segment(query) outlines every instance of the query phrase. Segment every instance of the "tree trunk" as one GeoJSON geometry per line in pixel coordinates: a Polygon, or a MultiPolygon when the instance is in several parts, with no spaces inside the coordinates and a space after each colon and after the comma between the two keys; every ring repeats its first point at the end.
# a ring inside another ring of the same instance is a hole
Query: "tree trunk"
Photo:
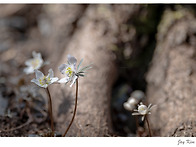
{"type": "MultiPolygon", "coordinates": [[[[136,5],[91,5],[87,7],[83,17],[82,16],[76,26],[77,30],[74,34],[66,48],[65,52],[64,52],[62,57],[59,61],[57,65],[59,65],[67,62],[67,55],[70,54],[74,56],[78,59],[78,63],[83,57],[84,60],[82,64],[83,66],[88,64],[93,63],[93,68],[90,70],[88,72],[84,78],[80,77],[79,80],[79,92],[77,112],[74,122],[71,127],[67,135],[68,136],[106,136],[110,133],[111,129],[110,112],[110,105],[111,89],[114,82],[117,73],[115,63],[115,57],[110,48],[115,43],[117,38],[120,31],[120,25],[127,22],[135,12],[139,10],[140,6],[136,5]]],[[[53,97],[54,107],[55,120],[56,124],[56,129],[62,133],[64,133],[65,129],[67,128],[73,114],[75,95],[75,84],[71,89],[68,84],[67,86],[63,85],[59,88],[55,85],[52,93],[53,97]]],[[[58,70],[56,65],[56,69],[55,73],[58,73],[58,77],[63,77],[58,70]]]]}
{"type": "Polygon", "coordinates": [[[154,135],[161,136],[196,136],[196,122],[195,118],[196,114],[196,93],[195,89],[196,85],[196,63],[195,59],[196,41],[196,18],[188,10],[184,9],[179,9],[178,11],[174,11],[166,10],[164,14],[161,22],[158,28],[157,41],[157,45],[151,67],[146,79],[148,84],[147,92],[148,102],[157,105],[155,109],[149,117],[150,119],[151,126],[154,132],[154,135]]]}

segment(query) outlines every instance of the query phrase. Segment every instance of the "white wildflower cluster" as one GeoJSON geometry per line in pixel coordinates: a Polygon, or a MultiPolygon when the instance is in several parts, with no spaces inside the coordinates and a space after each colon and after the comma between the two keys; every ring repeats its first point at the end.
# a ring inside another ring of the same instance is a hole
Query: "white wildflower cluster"
{"type": "Polygon", "coordinates": [[[44,62],[40,53],[37,53],[34,51],[32,52],[33,58],[26,61],[25,63],[27,66],[24,70],[25,73],[27,74],[34,73],[35,71],[36,78],[31,80],[31,81],[41,87],[46,88],[51,84],[56,82],[61,83],[66,83],[71,82],[70,88],[75,83],[76,79],[80,77],[80,76],[84,76],[84,75],[86,71],[87,70],[91,68],[91,65],[86,66],[80,69],[80,65],[81,65],[83,60],[82,59],[77,67],[76,68],[77,61],[78,60],[74,57],[70,55],[67,56],[67,64],[63,64],[59,66],[59,69],[62,74],[66,76],[58,81],[59,78],[58,77],[54,77],[54,74],[52,69],[49,69],[47,77],[40,71],[39,70],[43,65],[44,62]]]}
{"type": "MultiPolygon", "coordinates": [[[[32,52],[33,58],[26,61],[25,63],[27,66],[24,70],[25,73],[28,74],[36,72],[35,73],[35,78],[30,81],[41,87],[46,88],[47,93],[49,98],[49,110],[51,122],[51,128],[52,132],[51,136],[54,136],[54,127],[52,109],[52,101],[51,96],[49,92],[48,86],[54,83],[63,83],[68,84],[66,83],[71,82],[70,88],[75,82],[75,80],[78,84],[78,79],[80,76],[85,76],[86,71],[91,68],[91,65],[86,66],[82,68],[80,68],[80,64],[81,65],[83,60],[80,61],[78,66],[76,66],[77,62],[77,59],[74,57],[70,55],[67,56],[67,63],[60,65],[59,68],[60,71],[65,77],[59,80],[59,78],[58,77],[54,77],[54,73],[52,69],[49,69],[48,74],[49,75],[44,75],[39,69],[42,67],[44,62],[42,58],[40,53],[32,52]]],[[[78,92],[78,85],[77,83],[76,85],[76,101],[75,105],[74,114],[72,118],[72,120],[69,126],[65,132],[63,136],[65,136],[70,127],[72,123],[76,113],[78,92]]]]}

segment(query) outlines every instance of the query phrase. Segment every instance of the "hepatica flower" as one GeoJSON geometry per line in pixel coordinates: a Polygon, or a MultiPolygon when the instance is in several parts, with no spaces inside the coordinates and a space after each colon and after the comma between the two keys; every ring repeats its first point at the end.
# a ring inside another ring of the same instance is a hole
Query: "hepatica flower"
{"type": "Polygon", "coordinates": [[[59,66],[59,69],[62,74],[66,76],[58,81],[60,83],[66,83],[71,82],[70,88],[71,86],[72,88],[72,86],[75,82],[78,77],[80,76],[84,76],[84,75],[86,71],[87,70],[91,68],[91,65],[86,66],[80,69],[80,66],[83,60],[82,59],[76,68],[77,61],[78,60],[74,57],[70,55],[67,56],[68,61],[67,59],[67,64],[63,64],[59,66]]]}
{"type": "Polygon", "coordinates": [[[34,73],[35,68],[36,69],[40,69],[43,65],[43,60],[41,54],[42,53],[36,53],[34,50],[32,53],[33,58],[26,61],[25,64],[27,66],[24,70],[25,73],[28,74],[34,73]]]}
{"type": "Polygon", "coordinates": [[[151,110],[155,105],[150,104],[148,107],[141,102],[138,106],[138,109],[133,110],[136,112],[132,113],[132,115],[142,115],[142,121],[143,121],[145,116],[149,114],[151,114],[151,110]]]}
{"type": "Polygon", "coordinates": [[[45,75],[41,72],[42,71],[36,70],[35,71],[36,78],[31,80],[31,82],[35,83],[36,84],[41,87],[46,88],[51,84],[59,80],[58,79],[57,77],[54,77],[54,74],[52,69],[48,69],[50,70],[47,72],[49,72],[47,76],[43,76],[45,75]]]}

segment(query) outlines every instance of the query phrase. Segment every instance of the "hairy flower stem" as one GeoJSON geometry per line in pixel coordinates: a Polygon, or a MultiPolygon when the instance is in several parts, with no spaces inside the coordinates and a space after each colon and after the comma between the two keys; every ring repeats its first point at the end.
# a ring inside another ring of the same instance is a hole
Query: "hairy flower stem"
{"type": "Polygon", "coordinates": [[[76,79],[76,91],[75,100],[75,104],[74,113],[71,121],[63,136],[64,137],[65,137],[73,122],[76,114],[77,106],[78,92],[78,79],[76,79]]]}
{"type": "Polygon", "coordinates": [[[152,137],[151,131],[148,119],[147,115],[146,117],[146,121],[148,126],[149,134],[149,136],[152,137]]]}
{"type": "Polygon", "coordinates": [[[49,109],[48,109],[50,116],[51,124],[52,136],[54,136],[54,124],[53,119],[52,106],[52,102],[50,93],[48,87],[46,89],[49,99],[49,106],[48,104],[49,109]]]}

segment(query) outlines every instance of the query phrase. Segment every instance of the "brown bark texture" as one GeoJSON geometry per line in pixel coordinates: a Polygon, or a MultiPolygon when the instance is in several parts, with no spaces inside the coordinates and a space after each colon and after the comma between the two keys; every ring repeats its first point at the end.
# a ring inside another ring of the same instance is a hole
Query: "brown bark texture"
{"type": "MultiPolygon", "coordinates": [[[[121,25],[125,23],[138,11],[140,7],[136,5],[89,5],[86,9],[84,13],[81,17],[76,26],[77,29],[71,38],[69,43],[65,46],[65,50],[61,59],[60,57],[57,65],[59,65],[67,62],[67,55],[70,54],[74,56],[78,59],[78,63],[81,59],[85,59],[82,64],[84,66],[93,63],[92,68],[88,72],[84,78],[82,77],[79,78],[79,92],[77,112],[75,119],[67,135],[65,136],[107,136],[111,133],[112,129],[111,128],[112,126],[110,118],[110,105],[111,89],[116,77],[116,72],[115,57],[111,49],[112,45],[118,41],[118,36],[120,32],[121,25]]],[[[55,120],[56,124],[56,128],[59,132],[63,133],[66,128],[71,120],[73,114],[75,95],[75,84],[71,89],[68,82],[68,86],[62,85],[60,89],[56,85],[52,88],[52,92],[55,120]]],[[[59,71],[56,66],[55,74],[57,72],[59,77],[63,77],[59,71]]]]}
{"type": "Polygon", "coordinates": [[[159,26],[158,29],[157,40],[157,44],[154,55],[153,59],[152,64],[146,78],[148,85],[147,90],[147,94],[148,102],[158,106],[153,110],[151,115],[149,116],[153,131],[155,136],[196,136],[196,118],[195,120],[196,112],[196,92],[195,88],[196,84],[196,62],[195,58],[196,48],[196,18],[186,9],[180,9],[176,11],[167,10],[165,11],[159,26]]]}

